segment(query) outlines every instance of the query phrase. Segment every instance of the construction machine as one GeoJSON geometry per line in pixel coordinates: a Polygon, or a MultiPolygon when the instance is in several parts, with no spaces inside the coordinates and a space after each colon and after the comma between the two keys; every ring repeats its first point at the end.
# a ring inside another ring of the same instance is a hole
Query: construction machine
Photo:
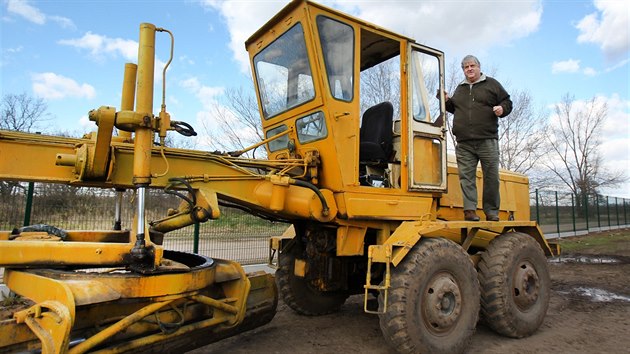
{"type": "Polygon", "coordinates": [[[144,22],[140,27],[138,63],[125,66],[120,110],[105,105],[88,113],[99,129],[81,139],[0,131],[0,180],[54,183],[135,191],[135,214],[131,230],[72,231],[48,226],[0,232],[0,266],[5,267],[4,281],[10,289],[35,303],[0,323],[0,352],[39,350],[45,353],[124,352],[185,350],[263,325],[274,317],[279,292],[288,306],[302,315],[324,315],[338,310],[350,295],[364,294],[364,311],[378,315],[384,337],[398,352],[462,353],[473,334],[480,316],[494,331],[509,337],[525,337],[538,330],[547,310],[551,285],[545,257],[560,251],[546,240],[537,224],[530,220],[528,180],[523,174],[500,171],[501,221],[463,221],[463,207],[456,164],[448,159],[445,116],[444,93],[444,53],[380,27],[310,1],[293,0],[246,41],[265,139],[252,147],[224,153],[170,148],[163,144],[168,133],[196,134],[189,124],[172,120],[166,109],[164,90],[160,112],[153,114],[155,34],[172,32],[144,22]],[[237,262],[166,250],[161,241],[173,230],[220,217],[219,204],[237,207],[253,214],[292,224],[285,233],[269,240],[269,265],[277,268],[275,278],[263,272],[246,274],[237,262]],[[159,188],[182,196],[182,203],[160,220],[145,220],[146,190],[159,188]],[[396,90],[384,100],[370,93],[366,84],[380,72],[396,90]],[[260,146],[266,148],[266,159],[247,158],[245,153],[260,146]]]}

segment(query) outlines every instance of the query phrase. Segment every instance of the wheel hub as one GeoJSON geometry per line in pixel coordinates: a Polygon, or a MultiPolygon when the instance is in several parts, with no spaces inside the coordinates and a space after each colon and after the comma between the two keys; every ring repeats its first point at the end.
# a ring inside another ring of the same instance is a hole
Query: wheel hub
{"type": "Polygon", "coordinates": [[[461,292],[459,287],[450,274],[439,274],[432,279],[429,283],[423,298],[424,320],[428,327],[435,331],[441,332],[449,330],[456,322],[461,312],[462,300],[461,292]]]}
{"type": "Polygon", "coordinates": [[[515,273],[513,284],[513,296],[515,304],[521,309],[524,310],[529,309],[538,301],[540,284],[538,274],[532,264],[526,261],[520,264],[515,273]]]}

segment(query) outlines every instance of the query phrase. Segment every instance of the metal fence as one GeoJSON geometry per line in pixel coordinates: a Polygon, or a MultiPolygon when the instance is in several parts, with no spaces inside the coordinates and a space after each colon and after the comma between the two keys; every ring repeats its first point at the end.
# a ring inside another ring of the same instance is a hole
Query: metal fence
{"type": "MultiPolygon", "coordinates": [[[[0,202],[0,230],[9,230],[26,225],[45,224],[68,230],[105,230],[113,228],[116,201],[118,197],[116,191],[94,188],[81,188],[64,185],[21,183],[14,185],[11,191],[4,190],[0,202]]],[[[221,207],[221,218],[196,225],[193,225],[167,233],[164,238],[164,247],[171,250],[193,252],[216,258],[234,260],[242,264],[261,264],[267,261],[269,249],[268,242],[269,237],[282,234],[288,226],[284,223],[267,221],[237,209],[221,207]]],[[[177,208],[181,200],[160,190],[151,190],[147,193],[146,208],[146,216],[149,221],[165,217],[168,208],[177,208]]],[[[134,209],[134,191],[128,190],[122,192],[122,229],[131,229],[134,209]]]]}
{"type": "Polygon", "coordinates": [[[628,227],[630,219],[630,199],[598,195],[587,195],[580,197],[570,193],[541,190],[536,189],[531,196],[531,220],[536,220],[547,238],[553,238],[586,234],[599,231],[628,227]]]}
{"type": "MultiPolygon", "coordinates": [[[[0,230],[12,229],[23,225],[46,224],[68,230],[111,230],[113,226],[117,191],[52,184],[14,183],[0,182],[0,230]]],[[[164,245],[166,249],[198,253],[212,257],[234,260],[244,264],[258,264],[266,262],[268,255],[268,237],[282,234],[288,225],[283,223],[266,221],[237,209],[221,207],[222,218],[170,232],[164,237],[164,245]]],[[[555,191],[535,191],[531,195],[531,219],[537,221],[548,238],[585,234],[589,232],[626,227],[630,218],[630,199],[596,195],[577,200],[572,194],[555,191]]],[[[146,195],[147,219],[152,220],[165,216],[167,208],[176,208],[181,200],[158,190],[152,190],[146,195]]],[[[123,191],[122,228],[131,228],[133,217],[133,190],[123,191]]]]}

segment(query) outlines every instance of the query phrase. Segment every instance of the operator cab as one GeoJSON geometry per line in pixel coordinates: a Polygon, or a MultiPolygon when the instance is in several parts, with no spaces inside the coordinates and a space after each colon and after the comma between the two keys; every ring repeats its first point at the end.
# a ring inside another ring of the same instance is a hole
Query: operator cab
{"type": "Polygon", "coordinates": [[[309,1],[293,1],[248,40],[246,46],[250,55],[265,137],[270,140],[266,145],[269,159],[301,158],[314,153],[321,163],[317,173],[304,176],[320,187],[336,190],[356,190],[381,188],[390,190],[442,192],[446,190],[446,150],[444,121],[444,103],[434,93],[444,91],[443,52],[417,44],[413,40],[309,1]]]}

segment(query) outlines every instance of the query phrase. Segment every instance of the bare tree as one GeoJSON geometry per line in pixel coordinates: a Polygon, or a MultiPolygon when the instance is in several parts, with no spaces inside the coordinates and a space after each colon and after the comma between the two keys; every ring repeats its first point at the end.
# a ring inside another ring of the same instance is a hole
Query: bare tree
{"type": "Polygon", "coordinates": [[[25,93],[19,94],[6,94],[2,96],[1,110],[0,129],[28,132],[37,127],[39,123],[43,122],[46,118],[47,105],[42,98],[35,98],[25,93]]]}
{"type": "Polygon", "coordinates": [[[400,85],[400,58],[398,56],[378,64],[361,72],[360,77],[360,86],[361,98],[360,106],[361,114],[370,107],[385,101],[391,102],[394,108],[394,117],[400,117],[400,94],[401,90],[400,85]]]}
{"type": "Polygon", "coordinates": [[[542,110],[535,111],[533,105],[533,99],[528,91],[522,91],[516,90],[511,93],[511,98],[513,102],[513,109],[510,115],[499,120],[500,162],[500,167],[513,171],[526,174],[539,165],[540,159],[547,152],[544,146],[544,139],[541,139],[542,134],[546,131],[547,125],[547,118],[542,110]]]}
{"type": "MultiPolygon", "coordinates": [[[[210,145],[214,148],[221,150],[228,151],[241,150],[257,143],[264,139],[257,101],[253,88],[247,90],[241,87],[236,89],[226,89],[224,102],[217,103],[214,107],[212,122],[203,122],[204,129],[210,140],[210,145]]],[[[256,149],[256,153],[260,155],[266,155],[263,147],[256,149]]],[[[245,155],[254,157],[253,153],[245,155]]]]}
{"type": "MultiPolygon", "coordinates": [[[[183,149],[193,149],[197,148],[196,141],[190,137],[177,135],[177,133],[173,132],[169,132],[165,139],[164,145],[168,147],[178,148],[183,149]]],[[[157,144],[157,137],[156,142],[157,144]]]]}
{"type": "MultiPolygon", "coordinates": [[[[39,123],[45,121],[47,108],[45,101],[41,98],[35,98],[25,93],[19,94],[7,94],[3,95],[1,104],[0,129],[7,130],[27,132],[37,128],[39,123]]],[[[14,194],[20,189],[25,190],[24,184],[14,181],[0,181],[0,196],[6,198],[14,194]]]]}
{"type": "Polygon", "coordinates": [[[603,164],[603,159],[599,148],[601,141],[601,129],[607,117],[608,111],[607,104],[598,100],[594,97],[583,104],[577,104],[574,97],[566,94],[559,103],[555,105],[555,116],[546,136],[550,154],[545,161],[545,166],[552,172],[559,184],[568,187],[576,199],[578,208],[588,195],[598,194],[601,187],[614,187],[627,180],[624,171],[610,171],[603,164]]]}

